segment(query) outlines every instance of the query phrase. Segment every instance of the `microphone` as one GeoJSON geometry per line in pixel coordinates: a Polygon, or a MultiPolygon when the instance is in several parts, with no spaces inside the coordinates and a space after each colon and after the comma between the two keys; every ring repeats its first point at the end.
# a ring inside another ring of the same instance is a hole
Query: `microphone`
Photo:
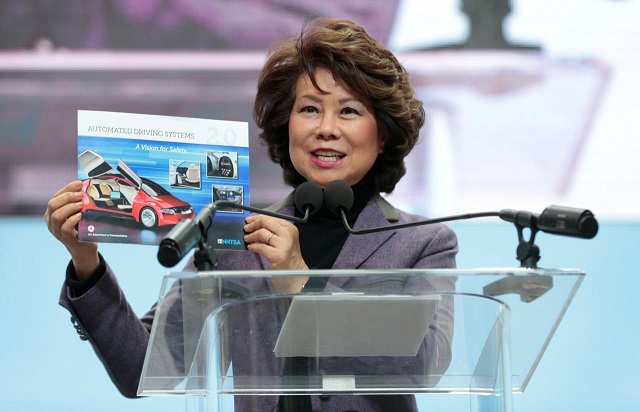
{"type": "Polygon", "coordinates": [[[283,219],[294,222],[305,223],[310,217],[321,209],[323,202],[323,191],[317,184],[310,182],[304,182],[294,191],[294,203],[297,209],[305,214],[302,218],[282,214],[248,206],[229,201],[216,201],[205,206],[194,218],[182,220],[172,228],[164,239],[160,242],[157,257],[159,262],[166,267],[173,267],[192,249],[199,243],[207,240],[207,233],[212,225],[213,218],[219,206],[226,206],[283,219]]]}
{"type": "Polygon", "coordinates": [[[499,212],[499,217],[503,220],[525,227],[542,230],[543,232],[561,235],[565,236],[589,239],[594,238],[598,231],[598,223],[591,211],[587,210],[562,206],[553,205],[544,209],[540,215],[529,212],[506,209],[499,212]]]}
{"type": "MultiPolygon", "coordinates": [[[[303,183],[295,190],[294,197],[294,203],[297,210],[310,215],[305,217],[305,223],[309,216],[319,211],[323,205],[323,192],[319,185],[308,181],[303,183]]],[[[286,217],[290,219],[290,216],[286,217]]]]}
{"type": "Polygon", "coordinates": [[[160,242],[157,257],[158,261],[165,267],[174,267],[183,257],[187,253],[196,246],[201,239],[204,233],[206,233],[211,225],[216,209],[217,205],[213,203],[209,203],[192,219],[185,219],[180,221],[170,230],[165,238],[160,242]]]}
{"type": "Polygon", "coordinates": [[[348,183],[342,180],[337,180],[330,182],[325,186],[324,193],[324,205],[326,209],[340,216],[343,209],[345,214],[349,212],[354,202],[354,195],[352,190],[348,183]]]}
{"type": "Polygon", "coordinates": [[[350,227],[346,215],[353,205],[354,197],[351,187],[345,181],[337,180],[329,183],[324,190],[324,204],[327,209],[341,216],[344,227],[350,234],[364,234],[382,231],[467,219],[485,217],[497,217],[520,226],[553,234],[590,239],[596,235],[598,230],[598,224],[592,212],[588,210],[553,205],[546,208],[540,215],[529,212],[506,209],[496,212],[484,212],[456,215],[407,223],[356,230],[350,227]]]}

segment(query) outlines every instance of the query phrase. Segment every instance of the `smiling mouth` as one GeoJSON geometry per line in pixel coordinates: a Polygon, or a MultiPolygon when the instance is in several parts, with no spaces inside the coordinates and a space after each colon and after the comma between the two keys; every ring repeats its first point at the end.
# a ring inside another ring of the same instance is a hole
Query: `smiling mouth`
{"type": "Polygon", "coordinates": [[[320,160],[324,162],[334,162],[346,157],[346,155],[341,153],[330,151],[314,151],[316,152],[312,152],[312,155],[316,157],[320,160]]]}

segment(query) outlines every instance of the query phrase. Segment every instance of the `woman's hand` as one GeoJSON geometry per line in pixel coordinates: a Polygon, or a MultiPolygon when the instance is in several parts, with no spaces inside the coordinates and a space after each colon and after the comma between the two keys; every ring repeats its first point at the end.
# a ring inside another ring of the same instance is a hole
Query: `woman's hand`
{"type": "MultiPolygon", "coordinates": [[[[243,238],[248,244],[248,249],[266,258],[270,263],[272,270],[309,270],[308,266],[303,260],[300,248],[298,230],[291,222],[273,217],[258,214],[247,217],[244,231],[248,234],[243,238]]],[[[273,277],[272,282],[277,291],[288,293],[298,293],[308,280],[308,275],[299,277],[273,277]]]]}
{"type": "Polygon", "coordinates": [[[99,257],[97,251],[98,247],[96,243],[78,242],[78,235],[77,226],[81,218],[82,200],[82,181],[75,181],[70,183],[56,193],[52,199],[48,202],[47,209],[44,215],[44,219],[50,232],[67,248],[71,256],[78,280],[84,280],[91,276],[99,265],[99,257]]]}

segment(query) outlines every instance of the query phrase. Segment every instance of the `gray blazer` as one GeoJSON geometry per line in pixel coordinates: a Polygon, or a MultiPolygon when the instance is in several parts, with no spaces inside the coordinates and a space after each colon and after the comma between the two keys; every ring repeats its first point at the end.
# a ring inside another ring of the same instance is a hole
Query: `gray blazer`
{"type": "MultiPolygon", "coordinates": [[[[63,286],[59,304],[68,309],[85,334],[115,385],[124,396],[135,398],[155,311],[155,306],[140,319],[135,315],[126,300],[108,263],[107,271],[93,288],[78,298],[71,297],[67,287],[63,286]]],[[[349,235],[332,269],[454,268],[457,243],[456,235],[445,225],[436,224],[360,235],[349,235]]],[[[436,374],[444,372],[448,366],[453,329],[453,302],[444,298],[419,352],[423,362],[405,366],[406,359],[393,357],[371,359],[378,373],[406,372],[436,374]]],[[[320,411],[409,411],[416,410],[414,397],[405,395],[364,396],[339,395],[341,396],[312,396],[313,409],[320,411]]],[[[375,196],[364,208],[353,227],[359,229],[420,220],[420,216],[407,214],[394,208],[379,196],[375,196]]],[[[269,261],[249,251],[218,251],[218,270],[269,270],[269,261]]],[[[360,277],[348,278],[330,278],[324,290],[328,292],[363,290],[398,291],[398,284],[360,277]]],[[[234,361],[234,372],[261,374],[275,366],[271,351],[252,346],[255,342],[244,342],[237,345],[242,351],[263,356],[253,356],[251,361],[234,361]]],[[[277,411],[277,396],[236,396],[236,411],[277,411]]],[[[454,286],[450,280],[437,284],[401,284],[400,290],[415,290],[454,291],[454,286]]],[[[265,279],[252,279],[244,285],[255,292],[270,290],[270,283],[265,279]]],[[[294,209],[290,197],[273,208],[281,213],[293,215],[294,209]]],[[[275,315],[267,313],[259,319],[253,319],[254,324],[268,324],[275,315]]],[[[194,271],[193,260],[184,269],[194,271]]],[[[326,364],[315,367],[331,367],[330,358],[326,364]]],[[[411,282],[422,282],[419,278],[411,282]]],[[[268,338],[259,341],[269,342],[268,338]]]]}

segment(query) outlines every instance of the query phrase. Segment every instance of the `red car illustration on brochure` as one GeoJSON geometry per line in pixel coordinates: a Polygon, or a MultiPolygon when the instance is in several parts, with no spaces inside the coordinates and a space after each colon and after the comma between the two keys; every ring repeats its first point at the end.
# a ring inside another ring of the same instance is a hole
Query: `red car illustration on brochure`
{"type": "Polygon", "coordinates": [[[160,185],[149,179],[137,175],[122,159],[118,159],[117,172],[97,153],[91,150],[86,150],[77,156],[81,169],[87,174],[88,178],[83,180],[83,216],[87,213],[103,214],[116,218],[132,219],[147,229],[177,224],[181,220],[194,217],[194,209],[190,204],[178,199],[160,185]]]}

